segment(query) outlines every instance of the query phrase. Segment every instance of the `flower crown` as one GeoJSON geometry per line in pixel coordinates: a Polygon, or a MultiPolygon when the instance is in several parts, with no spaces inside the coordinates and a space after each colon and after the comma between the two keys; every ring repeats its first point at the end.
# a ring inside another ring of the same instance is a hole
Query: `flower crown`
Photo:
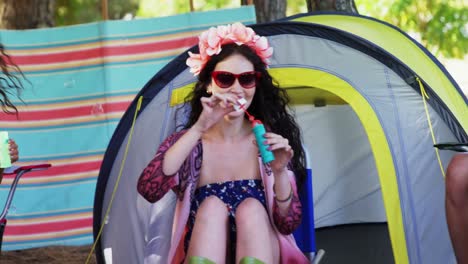
{"type": "Polygon", "coordinates": [[[197,76],[201,71],[212,56],[220,53],[223,45],[234,43],[238,45],[246,45],[252,49],[262,60],[266,65],[270,64],[268,58],[270,58],[273,52],[273,48],[269,46],[267,38],[256,34],[252,28],[244,26],[244,25],[238,22],[231,25],[212,27],[202,33],[199,37],[199,48],[200,54],[195,54],[188,51],[189,57],[185,63],[190,67],[190,72],[197,76]]]}

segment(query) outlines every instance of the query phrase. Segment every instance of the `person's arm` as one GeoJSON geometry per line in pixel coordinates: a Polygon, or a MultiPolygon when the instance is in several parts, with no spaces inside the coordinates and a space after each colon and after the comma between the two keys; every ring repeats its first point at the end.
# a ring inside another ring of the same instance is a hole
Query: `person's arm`
{"type": "Polygon", "coordinates": [[[204,133],[227,114],[234,109],[232,105],[236,102],[236,97],[232,94],[215,94],[213,93],[211,97],[202,97],[200,100],[203,107],[203,110],[195,124],[167,151],[163,164],[163,172],[167,175],[171,175],[177,172],[180,168],[185,159],[204,133]]]}
{"type": "Polygon", "coordinates": [[[183,133],[179,133],[167,139],[160,147],[156,155],[140,176],[137,187],[139,193],[146,199],[151,202],[155,202],[161,198],[170,189],[178,185],[179,183],[178,171],[188,171],[190,166],[190,154],[199,141],[203,133],[224,117],[225,115],[234,109],[230,104],[228,107],[228,102],[236,102],[232,95],[217,95],[214,94],[210,97],[202,97],[200,100],[203,107],[203,110],[195,124],[183,133]]]}
{"type": "Polygon", "coordinates": [[[288,175],[288,171],[286,168],[284,171],[279,173],[275,173],[275,183],[274,188],[275,200],[277,203],[278,208],[282,214],[286,214],[290,206],[293,194],[294,194],[288,175]]]}
{"type": "Polygon", "coordinates": [[[273,174],[275,182],[273,188],[274,195],[273,212],[273,219],[276,226],[282,234],[291,234],[297,227],[300,224],[302,215],[302,206],[298,197],[296,187],[295,176],[291,170],[289,169],[291,160],[294,154],[294,152],[289,144],[289,140],[275,133],[269,132],[265,134],[265,143],[269,145],[269,149],[274,152],[275,159],[270,164],[271,170],[273,174]]]}
{"type": "MultiPolygon", "coordinates": [[[[139,177],[137,184],[137,190],[147,201],[154,203],[160,199],[171,189],[175,187],[179,184],[178,171],[171,174],[165,174],[163,171],[163,165],[167,151],[172,148],[172,146],[188,131],[181,131],[170,136],[160,145],[154,157],[144,169],[139,177]]],[[[185,156],[184,160],[186,160],[185,156]]]]}
{"type": "Polygon", "coordinates": [[[298,227],[301,222],[302,214],[302,206],[298,196],[296,188],[292,188],[295,186],[294,174],[290,171],[286,170],[283,175],[275,175],[275,182],[274,189],[275,197],[273,205],[273,219],[276,226],[279,232],[286,235],[290,234],[298,227]]]}
{"type": "MultiPolygon", "coordinates": [[[[9,151],[11,162],[12,163],[16,162],[19,158],[19,153],[18,146],[14,140],[15,139],[9,139],[9,151]]],[[[3,177],[4,168],[0,168],[0,184],[1,184],[3,177]]]]}
{"type": "Polygon", "coordinates": [[[165,155],[162,165],[162,172],[166,175],[174,175],[180,168],[192,150],[201,138],[202,132],[195,126],[193,126],[168,149],[165,155]]]}

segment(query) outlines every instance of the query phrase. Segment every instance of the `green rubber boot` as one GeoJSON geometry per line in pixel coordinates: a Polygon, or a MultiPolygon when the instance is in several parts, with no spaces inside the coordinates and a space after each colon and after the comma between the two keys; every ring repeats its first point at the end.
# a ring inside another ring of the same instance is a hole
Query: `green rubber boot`
{"type": "Polygon", "coordinates": [[[190,257],[190,258],[188,263],[191,264],[215,264],[215,263],[207,258],[197,256],[194,256],[190,257]]]}
{"type": "Polygon", "coordinates": [[[264,264],[264,262],[253,257],[245,257],[241,259],[239,264],[264,264]]]}

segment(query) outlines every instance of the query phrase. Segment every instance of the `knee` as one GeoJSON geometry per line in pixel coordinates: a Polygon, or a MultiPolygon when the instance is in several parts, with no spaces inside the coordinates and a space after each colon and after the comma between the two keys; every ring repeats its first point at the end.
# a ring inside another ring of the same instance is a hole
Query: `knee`
{"type": "Polygon", "coordinates": [[[240,229],[255,230],[259,228],[259,224],[265,224],[269,223],[268,215],[263,205],[256,199],[252,198],[248,198],[242,202],[237,208],[236,213],[236,224],[239,230],[240,229]]]}
{"type": "Polygon", "coordinates": [[[468,154],[458,154],[453,157],[448,166],[447,170],[446,179],[446,183],[447,197],[452,203],[459,204],[463,204],[467,202],[468,196],[468,154]]]}
{"type": "Polygon", "coordinates": [[[214,196],[210,196],[205,199],[200,206],[197,211],[196,217],[196,221],[202,223],[211,224],[215,222],[223,221],[227,221],[228,217],[228,212],[225,204],[218,197],[214,196]]]}

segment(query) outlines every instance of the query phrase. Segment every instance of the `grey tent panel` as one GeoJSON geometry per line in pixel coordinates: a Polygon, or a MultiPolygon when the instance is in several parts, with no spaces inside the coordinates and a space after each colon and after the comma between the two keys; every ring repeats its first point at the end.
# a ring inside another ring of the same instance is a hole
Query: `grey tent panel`
{"type": "MultiPolygon", "coordinates": [[[[400,194],[401,204],[410,260],[420,263],[447,263],[448,256],[451,249],[444,213],[444,180],[436,160],[434,149],[426,118],[421,96],[408,86],[409,85],[390,69],[371,57],[356,50],[335,42],[313,37],[288,35],[278,35],[271,38],[273,45],[279,47],[292,47],[287,49],[275,49],[273,61],[279,64],[271,67],[300,67],[321,70],[342,78],[350,84],[366,99],[377,115],[386,135],[392,154],[396,168],[400,194]],[[436,228],[439,232],[427,232],[436,228]]],[[[433,110],[429,109],[436,135],[442,136],[436,142],[449,142],[457,140],[448,127],[433,110]]],[[[443,163],[447,164],[453,153],[441,153],[443,163]]],[[[358,182],[366,182],[364,177],[358,182]]],[[[323,160],[319,160],[317,164],[322,164],[323,160]]]]}

